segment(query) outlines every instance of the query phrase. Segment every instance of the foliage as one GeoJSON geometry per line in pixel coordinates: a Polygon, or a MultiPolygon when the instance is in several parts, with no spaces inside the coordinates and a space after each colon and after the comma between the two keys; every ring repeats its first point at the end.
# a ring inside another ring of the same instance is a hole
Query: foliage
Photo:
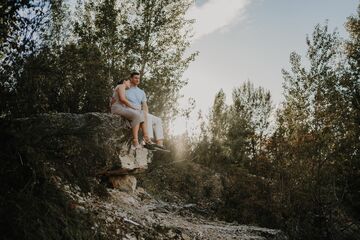
{"type": "Polygon", "coordinates": [[[166,0],[156,1],[119,1],[113,0],[77,2],[75,11],[64,1],[58,1],[20,1],[8,6],[9,11],[3,16],[6,33],[3,38],[1,55],[1,113],[17,116],[26,116],[30,114],[45,112],[71,112],[108,111],[108,98],[111,94],[111,88],[120,80],[127,77],[133,69],[142,73],[142,87],[147,94],[151,112],[164,118],[165,123],[178,113],[177,101],[179,97],[179,90],[187,83],[182,79],[182,74],[196,54],[184,55],[189,44],[191,20],[185,19],[185,13],[192,1],[184,0],[175,2],[166,0]]]}
{"type": "Polygon", "coordinates": [[[3,134],[0,140],[2,148],[0,154],[2,157],[0,175],[0,212],[3,217],[0,221],[2,228],[2,239],[101,239],[105,239],[100,234],[91,229],[93,222],[92,216],[81,214],[71,207],[72,200],[67,197],[55,184],[51,178],[49,167],[42,159],[32,159],[30,154],[23,154],[13,139],[3,134]]]}
{"type": "Polygon", "coordinates": [[[224,92],[220,91],[216,96],[208,120],[208,124],[203,123],[202,131],[193,151],[193,158],[199,163],[205,165],[222,174],[223,204],[217,211],[222,218],[233,221],[256,223],[261,225],[279,227],[286,231],[291,239],[357,239],[360,233],[358,196],[359,182],[359,89],[359,16],[351,16],[346,24],[351,39],[344,41],[340,39],[337,32],[329,32],[327,25],[316,25],[312,35],[306,39],[308,49],[306,57],[307,63],[305,68],[299,53],[291,53],[290,57],[291,71],[283,70],[285,102],[274,112],[272,107],[270,93],[260,87],[256,89],[248,82],[234,89],[231,104],[227,106],[224,92]],[[270,125],[271,120],[275,120],[274,126],[270,125]]]}
{"type": "MultiPolygon", "coordinates": [[[[205,208],[209,208],[214,215],[226,220],[282,228],[293,239],[358,239],[360,235],[360,155],[360,7],[357,14],[349,17],[345,25],[350,39],[342,40],[336,32],[329,32],[327,25],[316,25],[313,34],[306,38],[307,52],[305,58],[294,52],[290,56],[290,70],[283,70],[285,100],[278,109],[274,112],[270,93],[261,87],[255,87],[248,81],[233,90],[231,102],[227,104],[225,93],[221,89],[216,95],[209,117],[205,120],[201,117],[200,135],[196,138],[185,136],[165,142],[173,152],[169,155],[156,154],[152,171],[141,181],[153,192],[161,191],[166,198],[174,197],[174,191],[186,201],[197,201],[205,208]],[[156,180],[156,184],[150,180],[152,175],[156,180]],[[165,163],[168,171],[162,170],[165,163]],[[158,182],[159,176],[164,182],[158,182]]],[[[46,112],[71,112],[106,111],[111,88],[117,81],[128,76],[131,70],[139,70],[142,76],[141,86],[147,94],[151,111],[167,120],[179,112],[176,104],[180,89],[187,83],[180,78],[197,53],[185,55],[191,35],[191,21],[184,17],[192,1],[149,0],[128,0],[78,1],[75,13],[62,1],[8,1],[1,16],[0,57],[0,113],[21,116],[46,112]]],[[[35,198],[32,191],[13,192],[21,210],[25,206],[39,209],[47,202],[42,198],[35,198]],[[28,205],[20,199],[36,199],[28,205]]],[[[65,207],[60,204],[55,209],[47,205],[51,216],[65,207]]],[[[39,193],[48,191],[60,198],[46,185],[39,193]]],[[[17,210],[11,217],[18,217],[21,212],[17,210]]],[[[46,221],[39,216],[41,225],[46,221]]],[[[1,197],[2,206],[7,202],[1,197]]],[[[28,225],[31,230],[36,225],[28,225]]],[[[18,189],[25,189],[23,184],[18,189]]]]}

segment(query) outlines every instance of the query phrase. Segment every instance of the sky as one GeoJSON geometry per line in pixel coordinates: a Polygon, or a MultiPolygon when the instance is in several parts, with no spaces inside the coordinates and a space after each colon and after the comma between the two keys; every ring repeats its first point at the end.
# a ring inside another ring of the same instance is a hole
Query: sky
{"type": "Polygon", "coordinates": [[[194,5],[188,10],[187,17],[195,19],[194,34],[188,53],[199,51],[196,60],[190,64],[183,77],[188,80],[188,85],[182,89],[181,93],[184,97],[179,102],[181,107],[186,107],[189,97],[195,99],[196,106],[191,117],[191,121],[186,124],[184,118],[177,118],[173,124],[173,134],[180,134],[197,126],[195,120],[199,109],[204,113],[208,112],[214,100],[214,96],[222,88],[227,96],[227,102],[230,103],[232,89],[239,86],[247,80],[251,81],[256,87],[261,86],[271,91],[274,105],[278,105],[282,100],[282,80],[281,69],[289,69],[289,54],[294,51],[304,56],[306,52],[306,36],[311,34],[316,24],[323,24],[328,20],[329,29],[339,31],[341,37],[346,38],[347,34],[344,28],[344,24],[348,16],[355,14],[360,1],[356,0],[213,0],[196,0],[194,5]]]}

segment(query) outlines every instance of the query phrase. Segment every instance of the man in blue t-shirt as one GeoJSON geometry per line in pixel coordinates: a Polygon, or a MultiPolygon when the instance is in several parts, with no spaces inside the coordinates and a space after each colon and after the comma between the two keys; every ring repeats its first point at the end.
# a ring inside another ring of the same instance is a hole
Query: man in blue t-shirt
{"type": "Polygon", "coordinates": [[[155,139],[156,144],[161,148],[164,148],[163,143],[164,138],[163,131],[162,121],[160,118],[153,115],[149,113],[148,108],[146,95],[144,91],[137,86],[140,84],[140,73],[136,72],[132,72],[130,78],[131,83],[131,87],[126,91],[126,97],[128,101],[129,101],[139,109],[144,111],[145,119],[144,124],[139,125],[142,129],[144,134],[144,139],[147,143],[151,143],[151,139],[155,139]],[[155,132],[155,137],[154,135],[155,132]]]}

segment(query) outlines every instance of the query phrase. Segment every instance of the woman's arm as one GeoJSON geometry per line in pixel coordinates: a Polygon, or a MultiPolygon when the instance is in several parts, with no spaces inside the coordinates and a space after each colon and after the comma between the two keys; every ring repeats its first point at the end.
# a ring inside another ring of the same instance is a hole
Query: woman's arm
{"type": "Polygon", "coordinates": [[[125,91],[125,87],[124,85],[120,85],[117,90],[117,95],[118,93],[120,102],[124,103],[127,107],[134,109],[138,109],[132,105],[126,98],[125,91]]]}

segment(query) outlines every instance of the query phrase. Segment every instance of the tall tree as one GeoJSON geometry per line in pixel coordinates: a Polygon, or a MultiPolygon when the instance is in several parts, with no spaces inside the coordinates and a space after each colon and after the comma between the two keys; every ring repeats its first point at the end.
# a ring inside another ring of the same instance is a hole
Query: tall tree
{"type": "Polygon", "coordinates": [[[214,101],[214,102],[209,118],[209,124],[210,132],[212,139],[211,141],[216,145],[223,145],[226,139],[227,123],[227,113],[226,96],[222,89],[216,94],[214,101]]]}
{"type": "Polygon", "coordinates": [[[269,133],[270,115],[273,108],[271,100],[270,92],[263,89],[262,87],[256,88],[250,82],[246,82],[239,87],[234,89],[232,97],[233,99],[233,103],[230,107],[229,114],[229,123],[228,142],[233,156],[236,160],[249,168],[253,168],[252,171],[253,173],[257,167],[259,158],[262,154],[267,136],[269,133]]]}
{"type": "Polygon", "coordinates": [[[125,22],[120,18],[124,16],[126,17],[117,6],[118,1],[114,0],[107,0],[100,2],[96,9],[95,22],[95,34],[97,42],[106,62],[106,76],[105,76],[112,85],[120,80],[126,76],[126,73],[120,73],[122,61],[125,57],[122,53],[123,44],[124,40],[124,35],[121,31],[122,25],[125,22]]]}
{"type": "MultiPolygon", "coordinates": [[[[276,176],[281,193],[282,205],[288,206],[287,212],[284,214],[289,222],[299,222],[294,224],[315,239],[325,239],[338,234],[344,226],[343,215],[351,216],[342,210],[343,202],[347,187],[346,170],[346,162],[350,160],[348,152],[343,150],[351,146],[346,140],[349,130],[344,123],[350,120],[347,116],[349,108],[349,96],[344,93],[343,80],[347,76],[345,67],[346,65],[342,56],[342,45],[336,32],[329,33],[327,26],[317,25],[311,38],[307,38],[308,51],[307,56],[309,63],[309,68],[303,67],[299,55],[294,53],[290,56],[291,72],[283,71],[285,82],[284,86],[286,100],[283,108],[278,115],[278,128],[274,135],[273,142],[276,148],[273,161],[278,168],[276,176]],[[307,211],[298,211],[300,206],[307,211]],[[318,228],[312,228],[315,222],[318,228]],[[300,223],[301,218],[307,219],[300,223]]],[[[291,230],[291,234],[298,237],[299,232],[291,230]]]]}
{"type": "MultiPolygon", "coordinates": [[[[347,167],[345,171],[347,176],[347,180],[349,193],[346,200],[349,205],[352,206],[349,211],[355,214],[355,218],[360,215],[360,194],[358,190],[360,187],[360,140],[359,142],[360,136],[360,6],[359,4],[356,15],[349,17],[346,23],[346,28],[351,38],[345,43],[345,52],[349,68],[347,70],[347,75],[341,82],[341,87],[344,97],[347,101],[347,108],[344,110],[346,118],[344,122],[347,131],[342,146],[346,146],[346,150],[343,148],[342,150],[346,156],[347,167]]],[[[352,222],[351,224],[356,224],[356,222],[352,222]]]]}
{"type": "Polygon", "coordinates": [[[152,0],[148,1],[142,0],[137,0],[132,9],[130,17],[134,19],[133,23],[130,27],[129,34],[132,50],[128,55],[135,60],[133,66],[128,66],[140,70],[142,78],[142,86],[146,91],[150,105],[150,111],[157,115],[161,115],[164,119],[172,119],[177,112],[177,101],[179,97],[179,90],[187,83],[182,78],[182,74],[194,58],[196,54],[191,54],[185,57],[185,51],[190,44],[189,39],[191,35],[191,25],[192,21],[185,18],[185,13],[192,3],[190,0],[172,1],[168,0],[152,0]]]}
{"type": "Polygon", "coordinates": [[[42,46],[42,42],[37,37],[47,28],[49,20],[49,14],[51,5],[50,1],[26,0],[20,1],[6,1],[1,4],[1,12],[0,21],[1,25],[0,48],[0,112],[8,114],[11,113],[10,108],[15,104],[16,98],[16,86],[22,73],[27,56],[31,55],[42,46]]]}

